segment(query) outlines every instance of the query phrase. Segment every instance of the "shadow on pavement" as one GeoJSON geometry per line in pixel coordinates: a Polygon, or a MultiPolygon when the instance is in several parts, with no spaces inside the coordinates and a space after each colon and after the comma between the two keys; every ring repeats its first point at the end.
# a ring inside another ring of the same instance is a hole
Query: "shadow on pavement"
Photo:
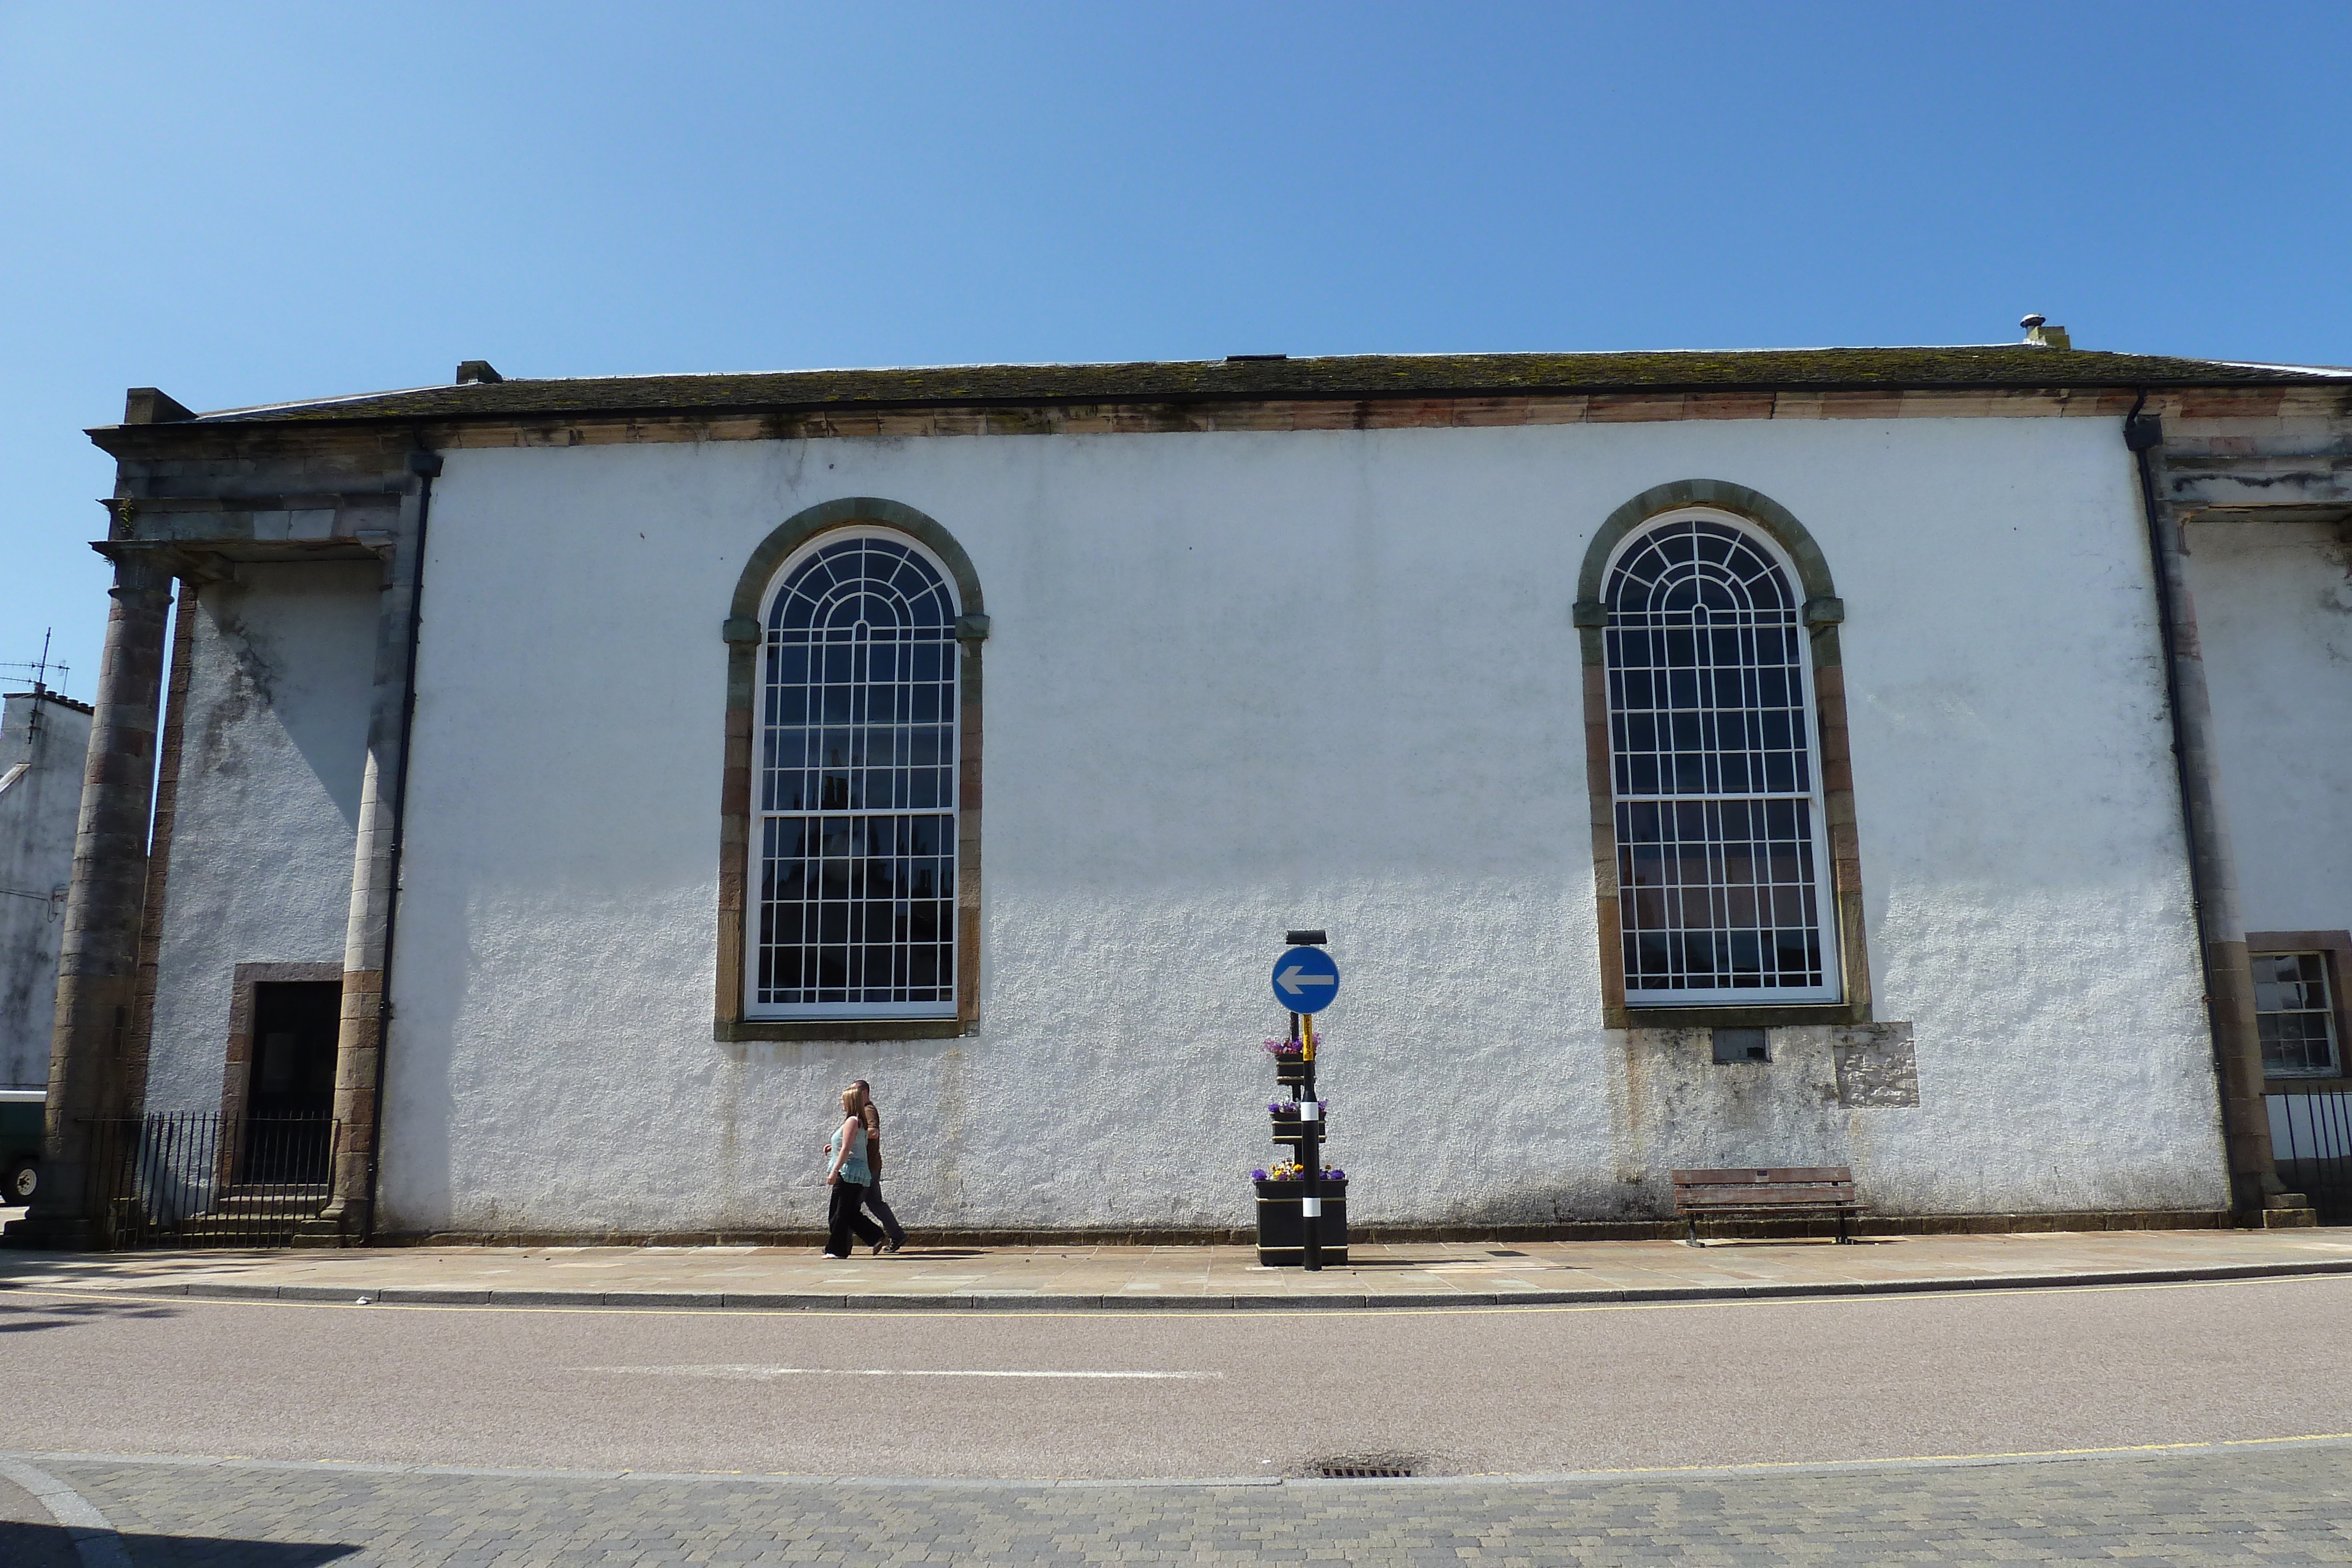
{"type": "MultiPolygon", "coordinates": [[[[131,1319],[163,1319],[178,1315],[179,1308],[142,1300],[44,1302],[0,1294],[0,1334],[30,1333],[75,1326],[83,1322],[131,1319]]],[[[0,1556],[0,1565],[13,1568],[6,1558],[0,1556]]]]}
{"type": "Polygon", "coordinates": [[[1840,1246],[1866,1247],[1894,1244],[1900,1238],[1855,1236],[1840,1244],[1834,1238],[1820,1237],[1774,1238],[1702,1238],[1696,1248],[1701,1250],[1735,1249],[1775,1249],[1835,1248],[1840,1246]]]}
{"type": "MultiPolygon", "coordinates": [[[[355,1544],[319,1542],[278,1542],[221,1538],[123,1533],[117,1536],[134,1568],[217,1568],[233,1563],[237,1568],[302,1568],[331,1563],[361,1551],[355,1544]]],[[[84,1568],[71,1531],[54,1524],[30,1524],[0,1521],[0,1563],[10,1568],[84,1568]]]]}

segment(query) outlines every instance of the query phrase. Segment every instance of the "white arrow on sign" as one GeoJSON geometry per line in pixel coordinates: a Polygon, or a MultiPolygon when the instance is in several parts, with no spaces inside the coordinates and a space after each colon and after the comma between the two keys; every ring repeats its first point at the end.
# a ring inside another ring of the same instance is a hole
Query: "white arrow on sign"
{"type": "Polygon", "coordinates": [[[1303,986],[1337,986],[1337,975],[1311,975],[1305,973],[1300,967],[1294,965],[1280,971],[1276,977],[1276,983],[1289,995],[1299,995],[1303,986]]]}

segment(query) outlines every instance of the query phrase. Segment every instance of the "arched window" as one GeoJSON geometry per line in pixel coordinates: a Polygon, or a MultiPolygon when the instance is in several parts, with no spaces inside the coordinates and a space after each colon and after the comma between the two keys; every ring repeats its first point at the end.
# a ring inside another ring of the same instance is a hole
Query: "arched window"
{"type": "Polygon", "coordinates": [[[1791,566],[1770,538],[1723,514],[1684,510],[1629,533],[1612,558],[1605,578],[1604,658],[1625,1001],[1632,1007],[1841,1000],[1837,906],[1833,897],[1808,640],[1791,566]]]}
{"type": "Polygon", "coordinates": [[[744,979],[746,1017],[775,1019],[926,1019],[956,1017],[959,728],[958,605],[943,568],[910,538],[876,530],[827,533],[783,566],[765,601],[749,872],[752,893],[744,979]]]}

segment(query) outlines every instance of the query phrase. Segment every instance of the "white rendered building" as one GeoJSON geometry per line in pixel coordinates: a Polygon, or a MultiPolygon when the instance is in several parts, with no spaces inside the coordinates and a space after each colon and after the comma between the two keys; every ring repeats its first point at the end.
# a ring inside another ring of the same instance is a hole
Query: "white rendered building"
{"type": "MultiPolygon", "coordinates": [[[[840,1084],[870,1078],[889,1111],[891,1201],[918,1229],[1196,1233],[1247,1224],[1250,1166],[1265,1164],[1268,967],[1288,927],[1323,926],[1344,977],[1321,1066],[1359,1226],[1576,1228],[1658,1221],[1675,1166],[1849,1166],[1874,1214],[1927,1224],[2202,1222],[2288,1215],[2263,1092],[2340,1089],[2350,891],[2352,373],[2076,351],[2042,342],[1957,350],[1379,358],[510,382],[473,362],[453,386],[197,415],[148,389],[96,440],[121,462],[110,539],[120,578],[98,745],[130,758],[160,710],[164,823],[153,862],[79,883],[53,1114],[333,1115],[332,1230],[569,1237],[811,1232],[823,1219],[816,1151],[840,1084]],[[117,1006],[137,1021],[116,1055],[101,1040],[117,1006]]],[[[86,821],[135,853],[135,768],[86,821]]]]}

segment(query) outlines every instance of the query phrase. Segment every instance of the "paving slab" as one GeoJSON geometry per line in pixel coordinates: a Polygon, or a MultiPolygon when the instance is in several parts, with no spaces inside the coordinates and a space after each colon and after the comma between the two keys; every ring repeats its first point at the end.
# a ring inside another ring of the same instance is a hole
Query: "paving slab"
{"type": "Polygon", "coordinates": [[[1251,1247],[1091,1245],[927,1249],[918,1239],[900,1252],[835,1260],[802,1249],[762,1247],[470,1247],[72,1254],[0,1249],[0,1289],[318,1301],[356,1299],[414,1304],[866,1311],[932,1308],[1138,1310],[1471,1305],[1847,1294],[2352,1272],[2352,1227],[2273,1230],[2044,1232],[1872,1238],[1843,1245],[1823,1239],[1719,1241],[1696,1248],[1670,1240],[1354,1244],[1349,1263],[1316,1272],[1259,1267],[1251,1247]]]}

